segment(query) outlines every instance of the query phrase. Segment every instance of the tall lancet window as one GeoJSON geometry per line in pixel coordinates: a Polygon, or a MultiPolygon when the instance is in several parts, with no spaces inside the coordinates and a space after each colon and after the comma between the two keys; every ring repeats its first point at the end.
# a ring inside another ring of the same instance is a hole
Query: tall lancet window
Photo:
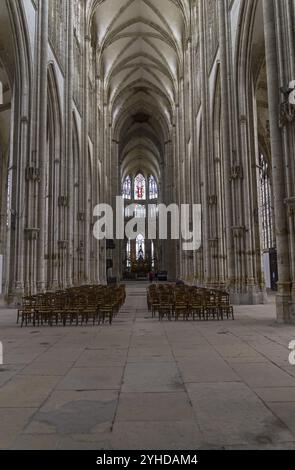
{"type": "Polygon", "coordinates": [[[126,247],[127,263],[127,268],[130,268],[131,266],[131,241],[129,240],[128,239],[126,247]]]}
{"type": "Polygon", "coordinates": [[[158,197],[158,186],[156,181],[154,177],[155,176],[150,176],[149,181],[149,199],[152,200],[157,199],[158,197]]]}
{"type": "Polygon", "coordinates": [[[139,234],[136,239],[136,260],[139,261],[143,261],[145,258],[145,240],[143,236],[144,235],[139,234]]]}
{"type": "Polygon", "coordinates": [[[145,200],[146,198],[146,182],[145,178],[142,174],[138,174],[135,179],[134,194],[134,199],[137,200],[145,200]]]}
{"type": "Polygon", "coordinates": [[[262,233],[263,243],[263,249],[267,250],[274,247],[275,243],[274,237],[273,216],[271,182],[270,169],[269,164],[264,156],[265,155],[261,155],[259,164],[260,170],[260,180],[261,202],[262,233]]]}
{"type": "Polygon", "coordinates": [[[9,169],[8,173],[7,186],[7,215],[6,222],[7,228],[9,225],[9,214],[11,211],[11,217],[13,214],[11,210],[11,206],[12,190],[12,170],[9,169]]]}
{"type": "Polygon", "coordinates": [[[130,176],[127,176],[123,184],[123,198],[129,200],[131,200],[132,194],[132,184],[130,176]]]}
{"type": "Polygon", "coordinates": [[[151,256],[152,268],[156,267],[155,266],[155,246],[153,240],[151,243],[151,256]]]}

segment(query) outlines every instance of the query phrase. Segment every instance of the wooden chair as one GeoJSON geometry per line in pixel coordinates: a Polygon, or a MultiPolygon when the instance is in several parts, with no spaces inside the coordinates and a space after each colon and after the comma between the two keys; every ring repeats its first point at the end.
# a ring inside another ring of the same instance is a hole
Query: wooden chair
{"type": "Polygon", "coordinates": [[[190,301],[189,310],[190,308],[190,314],[192,317],[193,321],[197,320],[205,319],[204,304],[204,298],[201,294],[195,293],[194,293],[190,301]]]}
{"type": "Polygon", "coordinates": [[[204,306],[205,316],[206,320],[211,320],[220,319],[219,313],[217,296],[213,292],[208,290],[205,294],[204,297],[204,306]]]}
{"type": "Polygon", "coordinates": [[[230,301],[229,294],[224,292],[220,292],[217,294],[218,302],[217,300],[218,306],[218,313],[221,319],[223,320],[225,316],[228,320],[230,319],[234,320],[234,316],[233,307],[234,306],[230,305],[230,301]]]}
{"type": "Polygon", "coordinates": [[[183,320],[188,320],[189,318],[189,313],[187,296],[185,290],[181,288],[177,288],[174,298],[174,310],[175,320],[177,321],[182,316],[183,320]]]}
{"type": "Polygon", "coordinates": [[[102,324],[104,324],[107,320],[111,326],[112,323],[113,321],[113,306],[111,302],[105,302],[98,306],[98,319],[99,325],[102,324]]]}
{"type": "Polygon", "coordinates": [[[38,294],[36,297],[36,319],[38,323],[38,325],[42,325],[47,324],[52,327],[53,322],[53,318],[57,318],[53,314],[53,309],[54,311],[52,300],[52,295],[50,294],[38,294]]]}
{"type": "Polygon", "coordinates": [[[18,323],[21,318],[21,327],[26,326],[28,326],[28,324],[33,324],[33,326],[35,326],[36,318],[36,312],[35,308],[36,304],[36,299],[33,295],[29,297],[24,297],[23,302],[22,308],[18,311],[18,317],[17,321],[18,323]]]}
{"type": "Polygon", "coordinates": [[[107,321],[112,324],[113,318],[119,314],[121,308],[124,304],[126,299],[126,289],[125,285],[108,286],[89,286],[70,288],[64,291],[60,290],[54,293],[47,293],[23,298],[23,304],[17,313],[17,323],[21,320],[21,326],[31,324],[45,325],[62,324],[63,326],[70,325],[89,324],[90,320],[95,326],[96,322],[100,324],[107,321]]]}
{"type": "Polygon", "coordinates": [[[178,321],[181,316],[183,320],[188,320],[189,318],[189,311],[187,302],[185,302],[177,301],[174,305],[174,311],[175,321],[178,321]]]}
{"type": "Polygon", "coordinates": [[[162,321],[166,316],[170,322],[174,314],[174,301],[169,291],[164,289],[161,293],[160,296],[160,302],[157,308],[158,308],[159,320],[162,321]]]}
{"type": "Polygon", "coordinates": [[[158,308],[159,321],[161,321],[166,317],[170,322],[172,318],[174,313],[174,307],[172,303],[167,303],[161,302],[158,307],[158,308]]]}

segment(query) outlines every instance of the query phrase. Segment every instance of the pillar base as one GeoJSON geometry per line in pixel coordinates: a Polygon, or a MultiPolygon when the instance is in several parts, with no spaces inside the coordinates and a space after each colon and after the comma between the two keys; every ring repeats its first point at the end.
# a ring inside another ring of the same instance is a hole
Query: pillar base
{"type": "Polygon", "coordinates": [[[268,303],[268,298],[267,294],[266,289],[261,287],[262,286],[251,282],[251,283],[247,284],[243,287],[237,287],[233,285],[229,289],[231,303],[234,305],[259,305],[268,303]]]}
{"type": "Polygon", "coordinates": [[[9,306],[18,306],[22,305],[22,300],[25,294],[25,292],[24,288],[19,287],[12,290],[6,295],[4,297],[4,305],[9,306]]]}
{"type": "Polygon", "coordinates": [[[257,292],[230,292],[230,300],[233,305],[257,305],[266,304],[267,302],[267,295],[266,291],[259,291],[257,292]]]}
{"type": "Polygon", "coordinates": [[[283,324],[295,324],[295,299],[291,295],[287,293],[283,293],[279,292],[276,297],[277,322],[283,324]]]}

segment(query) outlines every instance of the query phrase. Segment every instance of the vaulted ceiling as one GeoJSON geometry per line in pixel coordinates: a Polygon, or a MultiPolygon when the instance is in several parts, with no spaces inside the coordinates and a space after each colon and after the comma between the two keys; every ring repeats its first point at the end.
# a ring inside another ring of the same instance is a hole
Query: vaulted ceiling
{"type": "MultiPolygon", "coordinates": [[[[9,14],[6,2],[0,2],[0,81],[2,85],[2,100],[0,100],[0,159],[4,156],[8,159],[9,147],[11,116],[12,87],[16,71],[15,66],[15,60],[13,36],[9,14]]],[[[0,162],[0,172],[1,170],[1,160],[0,162]]]]}
{"type": "Polygon", "coordinates": [[[164,153],[164,142],[169,139],[170,131],[173,125],[179,90],[179,80],[182,75],[184,43],[187,35],[189,19],[190,0],[97,0],[93,6],[93,27],[96,36],[98,60],[98,72],[103,83],[105,103],[108,107],[114,129],[116,129],[120,147],[120,158],[128,167],[147,167],[146,171],[152,171],[158,176],[164,153]]]}

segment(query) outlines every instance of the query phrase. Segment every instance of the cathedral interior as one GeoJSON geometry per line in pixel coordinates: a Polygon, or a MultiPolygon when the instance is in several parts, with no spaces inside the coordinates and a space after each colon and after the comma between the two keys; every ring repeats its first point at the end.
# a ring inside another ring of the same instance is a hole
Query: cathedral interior
{"type": "Polygon", "coordinates": [[[295,337],[295,0],[0,0],[0,341],[3,346],[3,372],[0,368],[0,448],[156,448],[251,448],[291,447],[295,445],[295,370],[288,357],[288,347],[295,337]],[[28,297],[92,286],[127,285],[127,300],[113,326],[99,329],[78,327],[50,328],[35,323],[23,329],[15,323],[16,311],[28,297]],[[146,226],[151,206],[157,219],[159,205],[200,205],[202,214],[201,243],[199,250],[185,251],[180,239],[149,238],[145,229],[133,239],[110,237],[99,240],[94,235],[96,205],[105,204],[115,209],[119,195],[123,199],[124,220],[127,224],[134,214],[146,226]],[[236,320],[225,325],[217,322],[160,322],[147,316],[146,288],[160,282],[227,293],[236,320]],[[85,412],[86,420],[67,422],[66,413],[76,416],[85,412]],[[233,421],[223,411],[227,406],[233,421]]]}

